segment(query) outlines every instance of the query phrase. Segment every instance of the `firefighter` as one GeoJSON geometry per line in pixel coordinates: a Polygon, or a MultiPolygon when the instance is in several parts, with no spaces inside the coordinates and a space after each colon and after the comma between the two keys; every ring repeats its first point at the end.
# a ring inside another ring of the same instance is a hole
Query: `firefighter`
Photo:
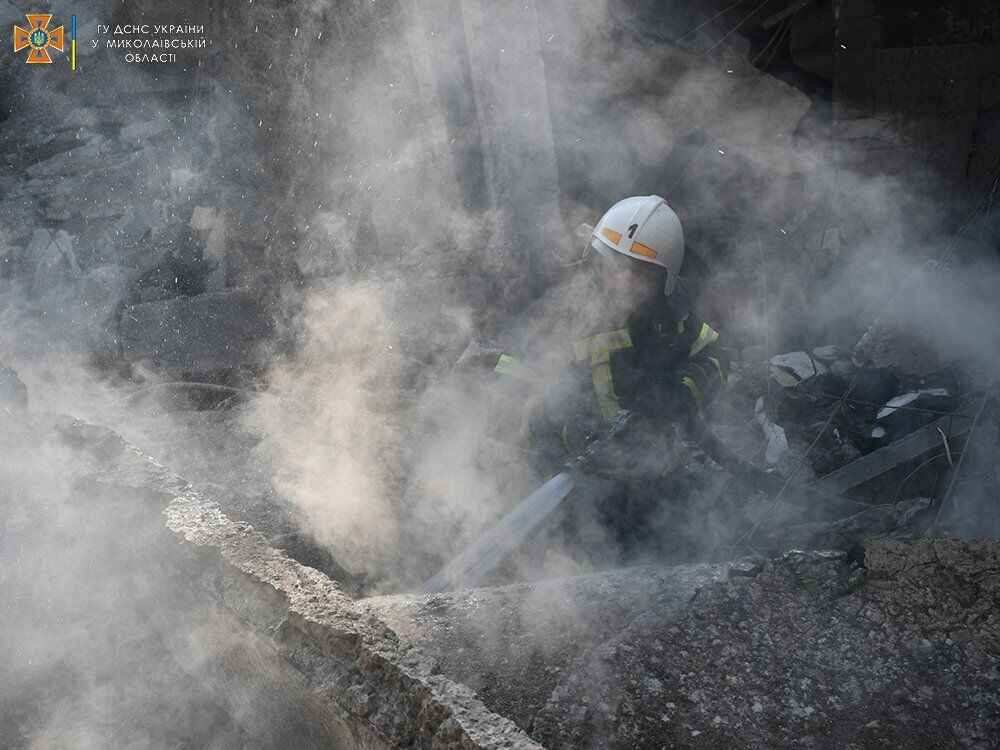
{"type": "MultiPolygon", "coordinates": [[[[577,413],[568,416],[559,427],[567,440],[598,436],[602,425],[610,424],[620,409],[635,407],[642,412],[659,412],[658,418],[683,417],[704,408],[726,384],[728,361],[718,333],[711,324],[691,316],[679,276],[686,250],[680,220],[664,199],[656,195],[626,198],[612,206],[589,233],[589,250],[593,252],[604,297],[605,325],[572,343],[572,356],[580,385],[586,385],[587,398],[570,403],[564,398],[548,404],[536,393],[529,399],[520,423],[524,437],[536,438],[535,424],[553,419],[553,411],[575,408],[577,413]]],[[[502,355],[494,369],[498,373],[531,381],[533,371],[510,355],[502,355]]],[[[577,445],[563,446],[576,451],[577,445]]]]}
{"type": "Polygon", "coordinates": [[[686,249],[680,219],[661,196],[628,197],[612,206],[586,236],[599,294],[590,304],[600,307],[600,325],[572,341],[564,356],[568,366],[557,375],[543,377],[511,355],[502,355],[494,368],[498,374],[530,384],[517,425],[522,437],[549,462],[558,456],[575,455],[591,440],[600,437],[622,408],[634,412],[628,428],[599,465],[596,473],[618,483],[598,490],[606,496],[600,503],[623,539],[636,540],[652,510],[677,479],[677,454],[700,461],[702,457],[674,449],[679,442],[691,450],[684,426],[689,417],[703,409],[727,383],[728,361],[717,329],[691,314],[680,274],[686,249]]]}

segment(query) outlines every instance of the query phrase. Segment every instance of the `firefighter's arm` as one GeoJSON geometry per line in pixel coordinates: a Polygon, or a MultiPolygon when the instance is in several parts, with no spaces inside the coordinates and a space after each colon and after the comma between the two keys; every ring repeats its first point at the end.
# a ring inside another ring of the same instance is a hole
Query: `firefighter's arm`
{"type": "Polygon", "coordinates": [[[516,391],[519,395],[519,403],[514,406],[505,421],[509,432],[517,435],[520,440],[533,445],[561,445],[567,453],[577,453],[601,432],[582,417],[575,417],[565,402],[549,389],[543,386],[543,381],[534,370],[516,358],[506,354],[500,357],[494,371],[506,381],[517,386],[516,391]]]}
{"type": "Polygon", "coordinates": [[[719,342],[720,334],[707,323],[697,321],[692,328],[696,334],[691,343],[687,358],[676,368],[677,380],[675,384],[679,393],[687,404],[698,411],[708,405],[725,386],[728,377],[729,359],[723,346],[719,342]]]}
{"type": "Polygon", "coordinates": [[[518,395],[520,402],[515,408],[516,412],[508,415],[507,421],[521,440],[531,441],[534,431],[533,422],[537,422],[541,396],[540,379],[533,369],[518,359],[508,354],[502,354],[494,368],[494,372],[508,383],[514,386],[514,392],[518,395]]]}

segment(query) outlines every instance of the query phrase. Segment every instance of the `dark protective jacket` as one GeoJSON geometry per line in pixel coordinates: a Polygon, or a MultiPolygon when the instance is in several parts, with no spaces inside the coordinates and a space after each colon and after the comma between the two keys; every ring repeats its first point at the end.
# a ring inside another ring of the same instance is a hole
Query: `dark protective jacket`
{"type": "MultiPolygon", "coordinates": [[[[725,385],[728,372],[728,358],[717,331],[707,322],[691,317],[679,322],[671,313],[663,296],[658,296],[635,311],[623,327],[597,331],[572,344],[573,389],[579,398],[553,406],[536,390],[526,399],[519,425],[522,437],[531,439],[551,430],[553,417],[561,418],[563,436],[568,422],[585,423],[592,438],[600,435],[600,424],[609,425],[620,408],[631,408],[639,396],[644,397],[636,410],[659,420],[672,418],[664,410],[703,409],[725,385]],[[564,412],[555,416],[552,410],[564,412]]],[[[530,369],[509,355],[503,355],[494,369],[497,373],[531,382],[534,376],[530,369]]]]}

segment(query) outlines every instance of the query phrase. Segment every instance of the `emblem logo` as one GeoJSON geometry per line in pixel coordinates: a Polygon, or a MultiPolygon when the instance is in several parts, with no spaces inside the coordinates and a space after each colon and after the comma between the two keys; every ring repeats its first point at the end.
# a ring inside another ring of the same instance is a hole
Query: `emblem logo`
{"type": "Polygon", "coordinates": [[[49,29],[49,24],[52,18],[52,14],[26,14],[30,29],[24,29],[16,25],[14,27],[14,51],[19,52],[26,48],[30,48],[26,63],[31,64],[45,64],[52,63],[52,59],[49,53],[49,48],[62,52],[65,47],[65,38],[63,26],[53,29],[49,29]]]}

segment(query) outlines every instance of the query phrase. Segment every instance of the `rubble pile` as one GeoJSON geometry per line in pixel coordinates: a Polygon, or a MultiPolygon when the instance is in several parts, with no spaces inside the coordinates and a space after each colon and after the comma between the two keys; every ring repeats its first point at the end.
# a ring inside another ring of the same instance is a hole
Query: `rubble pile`
{"type": "Polygon", "coordinates": [[[512,718],[547,748],[718,747],[813,747],[818,744],[848,747],[923,745],[989,747],[998,729],[997,619],[993,611],[998,593],[999,546],[993,541],[867,540],[860,559],[841,553],[790,552],[772,561],[750,558],[729,564],[629,570],[560,581],[421,598],[392,597],[364,600],[362,607],[383,617],[403,639],[434,654],[446,674],[474,686],[488,706],[512,718]]]}
{"type": "Polygon", "coordinates": [[[223,217],[225,210],[209,185],[219,156],[210,139],[188,120],[200,89],[189,85],[187,107],[170,100],[176,93],[169,80],[156,80],[108,63],[117,85],[136,89],[136,103],[110,99],[89,79],[81,91],[63,82],[39,93],[4,121],[5,137],[0,162],[0,220],[4,227],[0,256],[0,279],[11,280],[8,290],[24,297],[24,312],[63,322],[52,329],[111,371],[134,376],[150,369],[162,375],[216,374],[259,365],[266,361],[275,328],[266,286],[258,285],[251,296],[246,290],[255,276],[253,255],[240,247],[223,217]],[[44,112],[60,110],[59,122],[51,123],[44,112]]]}
{"type": "MultiPolygon", "coordinates": [[[[996,614],[1000,545],[993,541],[868,540],[856,557],[840,552],[789,552],[771,560],[753,556],[729,563],[635,568],[543,582],[428,596],[401,595],[351,600],[333,581],[277,552],[248,524],[231,521],[205,495],[104,428],[53,415],[36,415],[2,433],[30,460],[4,471],[0,494],[18,494],[33,463],[60,457],[47,481],[51,501],[16,506],[14,528],[70,531],[77,518],[113,537],[115,543],[72,546],[62,551],[84,566],[113,565],[114,576],[90,578],[76,599],[57,598],[38,617],[82,606],[78,619],[107,612],[85,608],[134,587],[141,625],[116,644],[120,661],[139,658],[145,671],[153,645],[165,660],[156,682],[159,691],[181,690],[201,701],[203,721],[222,720],[216,746],[389,747],[402,745],[475,748],[723,746],[886,746],[935,744],[987,748],[999,730],[996,614]]],[[[106,712],[109,736],[128,739],[141,726],[131,708],[156,706],[140,691],[106,712]]],[[[59,690],[36,705],[17,704],[17,722],[3,729],[33,734],[52,695],[74,696],[75,685],[58,680],[59,690]]],[[[37,552],[25,549],[17,585],[39,564],[37,552]]],[[[65,714],[47,730],[56,741],[71,723],[65,714]]]]}
{"type": "Polygon", "coordinates": [[[18,460],[0,465],[0,521],[15,540],[13,564],[4,571],[4,595],[19,606],[0,608],[0,659],[6,678],[0,694],[0,735],[6,747],[152,744],[225,748],[355,748],[436,747],[449,750],[539,750],[512,722],[488,710],[469,688],[443,677],[427,656],[404,645],[382,621],[357,609],[335,581],[276,550],[250,524],[234,521],[187,481],[107,429],[53,413],[14,418],[0,408],[0,448],[18,460]],[[44,597],[37,597],[39,578],[44,578],[44,597]]]}

